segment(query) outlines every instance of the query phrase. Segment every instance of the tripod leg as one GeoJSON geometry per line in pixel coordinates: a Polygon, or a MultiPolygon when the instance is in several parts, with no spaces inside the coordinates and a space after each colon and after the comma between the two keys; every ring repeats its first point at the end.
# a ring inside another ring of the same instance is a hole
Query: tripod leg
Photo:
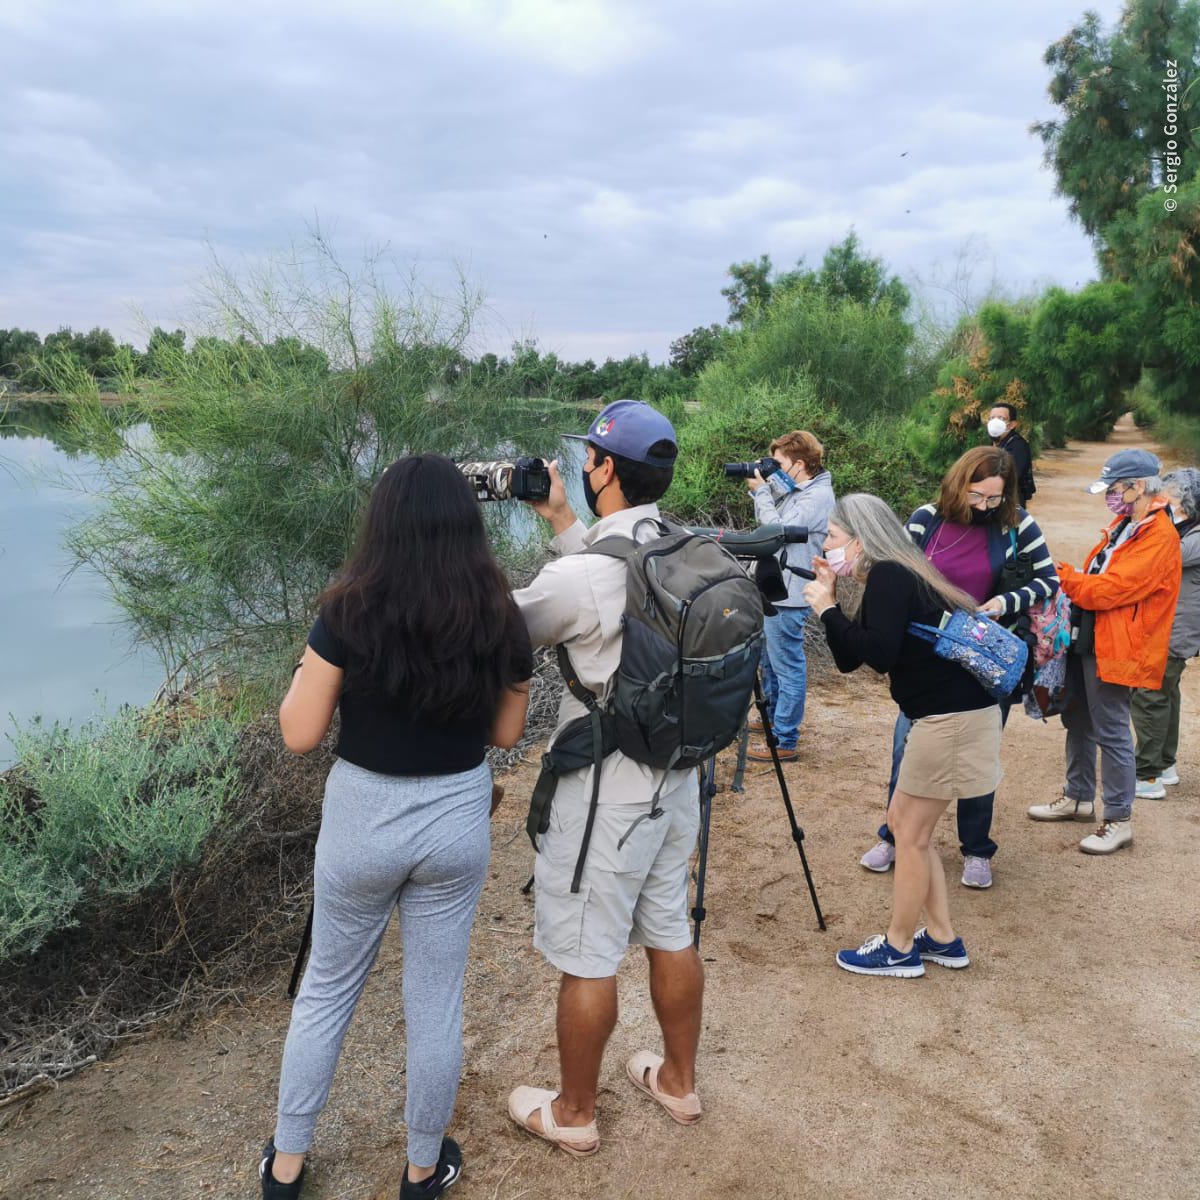
{"type": "Polygon", "coordinates": [[[766,742],[770,750],[778,783],[789,821],[793,840],[798,850],[810,895],[820,930],[825,931],[827,927],[818,900],[803,843],[805,835],[796,818],[777,748],[778,744],[766,710],[766,704],[760,680],[756,676],[754,688],[756,705],[761,715],[766,742]]]}
{"type": "Polygon", "coordinates": [[[745,792],[744,779],[746,767],[749,736],[748,723],[744,723],[739,735],[737,756],[734,776],[729,789],[735,793],[741,794],[745,792]]]}
{"type": "Polygon", "coordinates": [[[310,906],[304,931],[300,943],[287,993],[289,999],[294,999],[300,979],[306,955],[311,943],[315,906],[310,906]]]}
{"type": "Polygon", "coordinates": [[[712,805],[712,800],[716,793],[715,776],[716,759],[714,755],[707,762],[701,785],[700,803],[701,807],[701,820],[695,901],[691,914],[694,921],[693,945],[698,951],[701,938],[701,926],[706,914],[703,902],[712,805]]]}

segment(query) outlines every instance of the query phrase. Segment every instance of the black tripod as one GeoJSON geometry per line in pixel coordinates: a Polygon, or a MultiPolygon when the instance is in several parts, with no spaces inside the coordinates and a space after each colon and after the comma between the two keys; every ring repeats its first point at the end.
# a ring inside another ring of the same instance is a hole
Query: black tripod
{"type": "MultiPolygon", "coordinates": [[[[819,928],[825,932],[826,924],[819,903],[803,844],[805,835],[797,820],[778,754],[778,744],[767,713],[766,703],[760,680],[756,676],[754,690],[754,700],[762,722],[765,739],[770,750],[777,780],[790,825],[792,839],[797,847],[819,928]]],[[[707,762],[701,789],[701,824],[696,881],[695,902],[690,914],[694,921],[693,946],[699,950],[701,936],[701,927],[707,913],[703,903],[712,805],[713,798],[717,792],[715,777],[716,760],[714,755],[707,762]]]]}

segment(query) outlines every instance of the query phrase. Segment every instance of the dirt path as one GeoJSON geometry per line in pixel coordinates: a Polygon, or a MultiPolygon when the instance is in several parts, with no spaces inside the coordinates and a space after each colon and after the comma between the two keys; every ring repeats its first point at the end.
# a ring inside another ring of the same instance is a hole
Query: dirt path
{"type": "MultiPolygon", "coordinates": [[[[1110,858],[1088,858],[1075,848],[1084,826],[1036,825],[1023,816],[1028,802],[1053,796],[1062,773],[1062,730],[1013,713],[1004,742],[1006,775],[997,804],[995,887],[984,894],[961,888],[952,817],[939,828],[956,920],[975,960],[966,973],[933,970],[920,981],[861,979],[835,969],[833,951],[885,926],[891,882],[859,869],[856,858],[871,845],[885,792],[893,710],[882,681],[866,672],[813,685],[800,762],[786,768],[830,931],[818,932],[772,775],[752,775],[745,796],[723,792],[716,801],[704,942],[708,981],[700,1070],[706,1118],[693,1129],[680,1128],[625,1084],[622,1061],[634,1049],[656,1044],[642,961],[631,953],[620,979],[622,1011],[602,1075],[600,1155],[578,1163],[518,1132],[504,1116],[504,1098],[514,1083],[554,1083],[553,976],[530,947],[531,908],[518,891],[531,867],[517,806],[496,824],[496,855],[476,928],[468,988],[467,1062],[454,1129],[468,1156],[460,1200],[611,1196],[697,1200],[706,1197],[1190,1197],[1200,1197],[1200,966],[1196,843],[1200,836],[1199,667],[1185,673],[1181,782],[1165,803],[1141,802],[1135,812],[1136,845],[1110,858]]],[[[146,1038],[17,1111],[0,1109],[0,1195],[8,1200],[257,1196],[254,1157],[272,1124],[276,1076],[289,1011],[280,977],[277,993],[195,1029],[182,1039],[146,1038]]],[[[359,1010],[312,1154],[307,1200],[393,1198],[402,1162],[403,1057],[396,944],[388,941],[359,1010]]],[[[1106,515],[1101,500],[1080,491],[1116,446],[1143,443],[1133,428],[1121,428],[1109,444],[1076,444],[1041,460],[1034,509],[1057,557],[1079,562],[1106,515]]],[[[509,795],[528,795],[527,768],[509,795]]]]}

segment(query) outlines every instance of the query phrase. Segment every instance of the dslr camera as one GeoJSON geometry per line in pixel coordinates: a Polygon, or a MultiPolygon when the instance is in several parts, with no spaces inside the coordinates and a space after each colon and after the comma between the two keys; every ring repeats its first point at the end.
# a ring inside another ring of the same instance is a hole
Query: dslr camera
{"type": "Polygon", "coordinates": [[[727,463],[723,465],[725,477],[751,479],[757,470],[764,480],[780,469],[778,462],[772,457],[764,457],[757,460],[747,462],[727,463]]]}
{"type": "Polygon", "coordinates": [[[540,457],[519,457],[512,461],[500,460],[460,463],[458,468],[474,489],[477,498],[480,502],[509,500],[544,500],[549,497],[551,482],[548,467],[540,457]]]}

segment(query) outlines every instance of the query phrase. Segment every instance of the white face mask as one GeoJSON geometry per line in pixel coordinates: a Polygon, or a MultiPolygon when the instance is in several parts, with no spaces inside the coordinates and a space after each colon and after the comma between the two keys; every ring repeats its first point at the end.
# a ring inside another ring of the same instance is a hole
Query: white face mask
{"type": "Polygon", "coordinates": [[[986,428],[990,437],[995,438],[1000,438],[1006,433],[1008,426],[1007,422],[999,418],[992,418],[987,423],[986,428]]]}

